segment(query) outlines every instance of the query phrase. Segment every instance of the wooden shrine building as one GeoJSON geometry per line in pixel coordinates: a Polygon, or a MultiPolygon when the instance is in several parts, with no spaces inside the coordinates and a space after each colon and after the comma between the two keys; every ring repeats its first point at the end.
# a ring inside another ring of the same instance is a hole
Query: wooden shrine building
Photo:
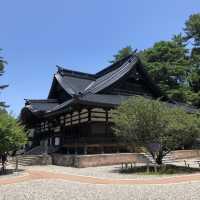
{"type": "Polygon", "coordinates": [[[131,55],[94,74],[91,74],[69,70],[59,67],[54,77],[47,99],[37,100],[26,99],[25,105],[21,112],[21,120],[29,131],[29,144],[27,148],[29,149],[44,145],[45,143],[50,147],[55,147],[58,152],[74,154],[83,154],[121,152],[131,151],[128,146],[117,140],[113,133],[112,127],[111,110],[117,106],[123,101],[132,96],[141,95],[146,97],[155,98],[163,96],[158,87],[152,81],[145,70],[139,58],[135,55],[131,55]]]}

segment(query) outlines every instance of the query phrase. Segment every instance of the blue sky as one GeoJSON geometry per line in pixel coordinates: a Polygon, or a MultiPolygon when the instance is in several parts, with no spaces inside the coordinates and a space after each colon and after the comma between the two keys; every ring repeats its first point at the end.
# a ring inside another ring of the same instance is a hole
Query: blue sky
{"type": "Polygon", "coordinates": [[[24,98],[30,98],[35,99],[46,98],[52,81],[53,75],[56,71],[56,65],[60,65],[70,69],[93,73],[108,65],[108,61],[112,59],[112,55],[116,53],[121,48],[130,45],[139,50],[150,47],[157,41],[170,39],[172,35],[181,32],[185,21],[190,14],[200,12],[200,0],[169,0],[165,1],[159,0],[62,0],[0,0],[1,9],[0,14],[1,23],[0,40],[0,46],[3,50],[2,55],[8,62],[6,69],[6,74],[0,80],[0,84],[4,83],[11,85],[7,89],[3,91],[0,98],[6,101],[10,106],[9,110],[13,112],[17,116],[21,108],[24,104],[24,98]]]}

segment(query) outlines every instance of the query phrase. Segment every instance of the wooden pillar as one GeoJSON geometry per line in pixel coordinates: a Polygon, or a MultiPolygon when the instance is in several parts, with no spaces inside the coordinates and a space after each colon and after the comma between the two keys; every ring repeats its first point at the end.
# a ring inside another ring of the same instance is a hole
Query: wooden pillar
{"type": "Polygon", "coordinates": [[[105,112],[106,114],[105,118],[106,116],[106,121],[105,134],[107,137],[108,133],[108,110],[106,108],[105,112]]]}
{"type": "Polygon", "coordinates": [[[78,111],[79,115],[78,118],[79,124],[80,126],[81,121],[80,120],[80,116],[81,110],[78,111]]]}
{"type": "Polygon", "coordinates": [[[91,110],[92,109],[88,108],[88,122],[92,121],[91,120],[91,110]]]}
{"type": "Polygon", "coordinates": [[[120,153],[119,146],[118,144],[117,147],[117,153],[120,153]]]}
{"type": "Polygon", "coordinates": [[[79,154],[78,153],[78,150],[76,144],[74,149],[75,151],[75,155],[79,154]]]}
{"type": "Polygon", "coordinates": [[[72,111],[70,114],[70,130],[69,128],[70,132],[70,137],[74,137],[72,135],[72,111]]]}
{"type": "Polygon", "coordinates": [[[104,154],[104,146],[101,146],[101,153],[104,154]]]}
{"type": "Polygon", "coordinates": [[[80,111],[81,113],[80,109],[78,112],[78,138],[82,137],[81,136],[81,128],[80,115],[80,111]]]}
{"type": "Polygon", "coordinates": [[[91,120],[91,110],[92,109],[88,108],[88,130],[87,137],[91,135],[91,122],[90,124],[91,120]]]}
{"type": "Polygon", "coordinates": [[[84,154],[87,154],[87,145],[85,145],[84,148],[84,154]]]}
{"type": "Polygon", "coordinates": [[[67,147],[67,155],[69,155],[70,154],[69,149],[69,147],[67,147]]]}

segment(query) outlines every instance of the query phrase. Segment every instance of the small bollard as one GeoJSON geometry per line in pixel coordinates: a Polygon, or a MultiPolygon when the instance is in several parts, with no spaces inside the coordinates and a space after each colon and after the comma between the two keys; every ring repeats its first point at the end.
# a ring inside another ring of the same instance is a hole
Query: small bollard
{"type": "Polygon", "coordinates": [[[149,163],[147,163],[147,171],[145,172],[149,173],[150,169],[149,168],[149,163]]]}
{"type": "Polygon", "coordinates": [[[16,160],[15,171],[18,171],[18,157],[16,155],[16,160]]]}
{"type": "Polygon", "coordinates": [[[187,164],[186,160],[184,160],[185,166],[187,166],[187,164]]]}
{"type": "Polygon", "coordinates": [[[154,164],[154,172],[157,173],[157,166],[158,165],[154,164]]]}

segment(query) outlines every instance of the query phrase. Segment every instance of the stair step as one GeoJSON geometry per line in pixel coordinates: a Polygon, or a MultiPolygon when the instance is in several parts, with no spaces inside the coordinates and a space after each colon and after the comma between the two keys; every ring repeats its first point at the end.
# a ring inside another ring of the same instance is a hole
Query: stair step
{"type": "Polygon", "coordinates": [[[42,156],[43,155],[19,155],[21,156],[17,156],[17,159],[16,157],[10,158],[9,159],[9,164],[17,165],[16,164],[16,159],[18,160],[18,165],[25,166],[35,165],[37,162],[38,164],[38,162],[42,156]]]}
{"type": "MultiPolygon", "coordinates": [[[[171,154],[167,154],[163,159],[163,163],[165,163],[165,164],[173,162],[174,160],[171,154]]],[[[143,153],[144,156],[153,164],[155,164],[156,163],[152,156],[150,155],[152,154],[147,153],[143,153]]]]}

